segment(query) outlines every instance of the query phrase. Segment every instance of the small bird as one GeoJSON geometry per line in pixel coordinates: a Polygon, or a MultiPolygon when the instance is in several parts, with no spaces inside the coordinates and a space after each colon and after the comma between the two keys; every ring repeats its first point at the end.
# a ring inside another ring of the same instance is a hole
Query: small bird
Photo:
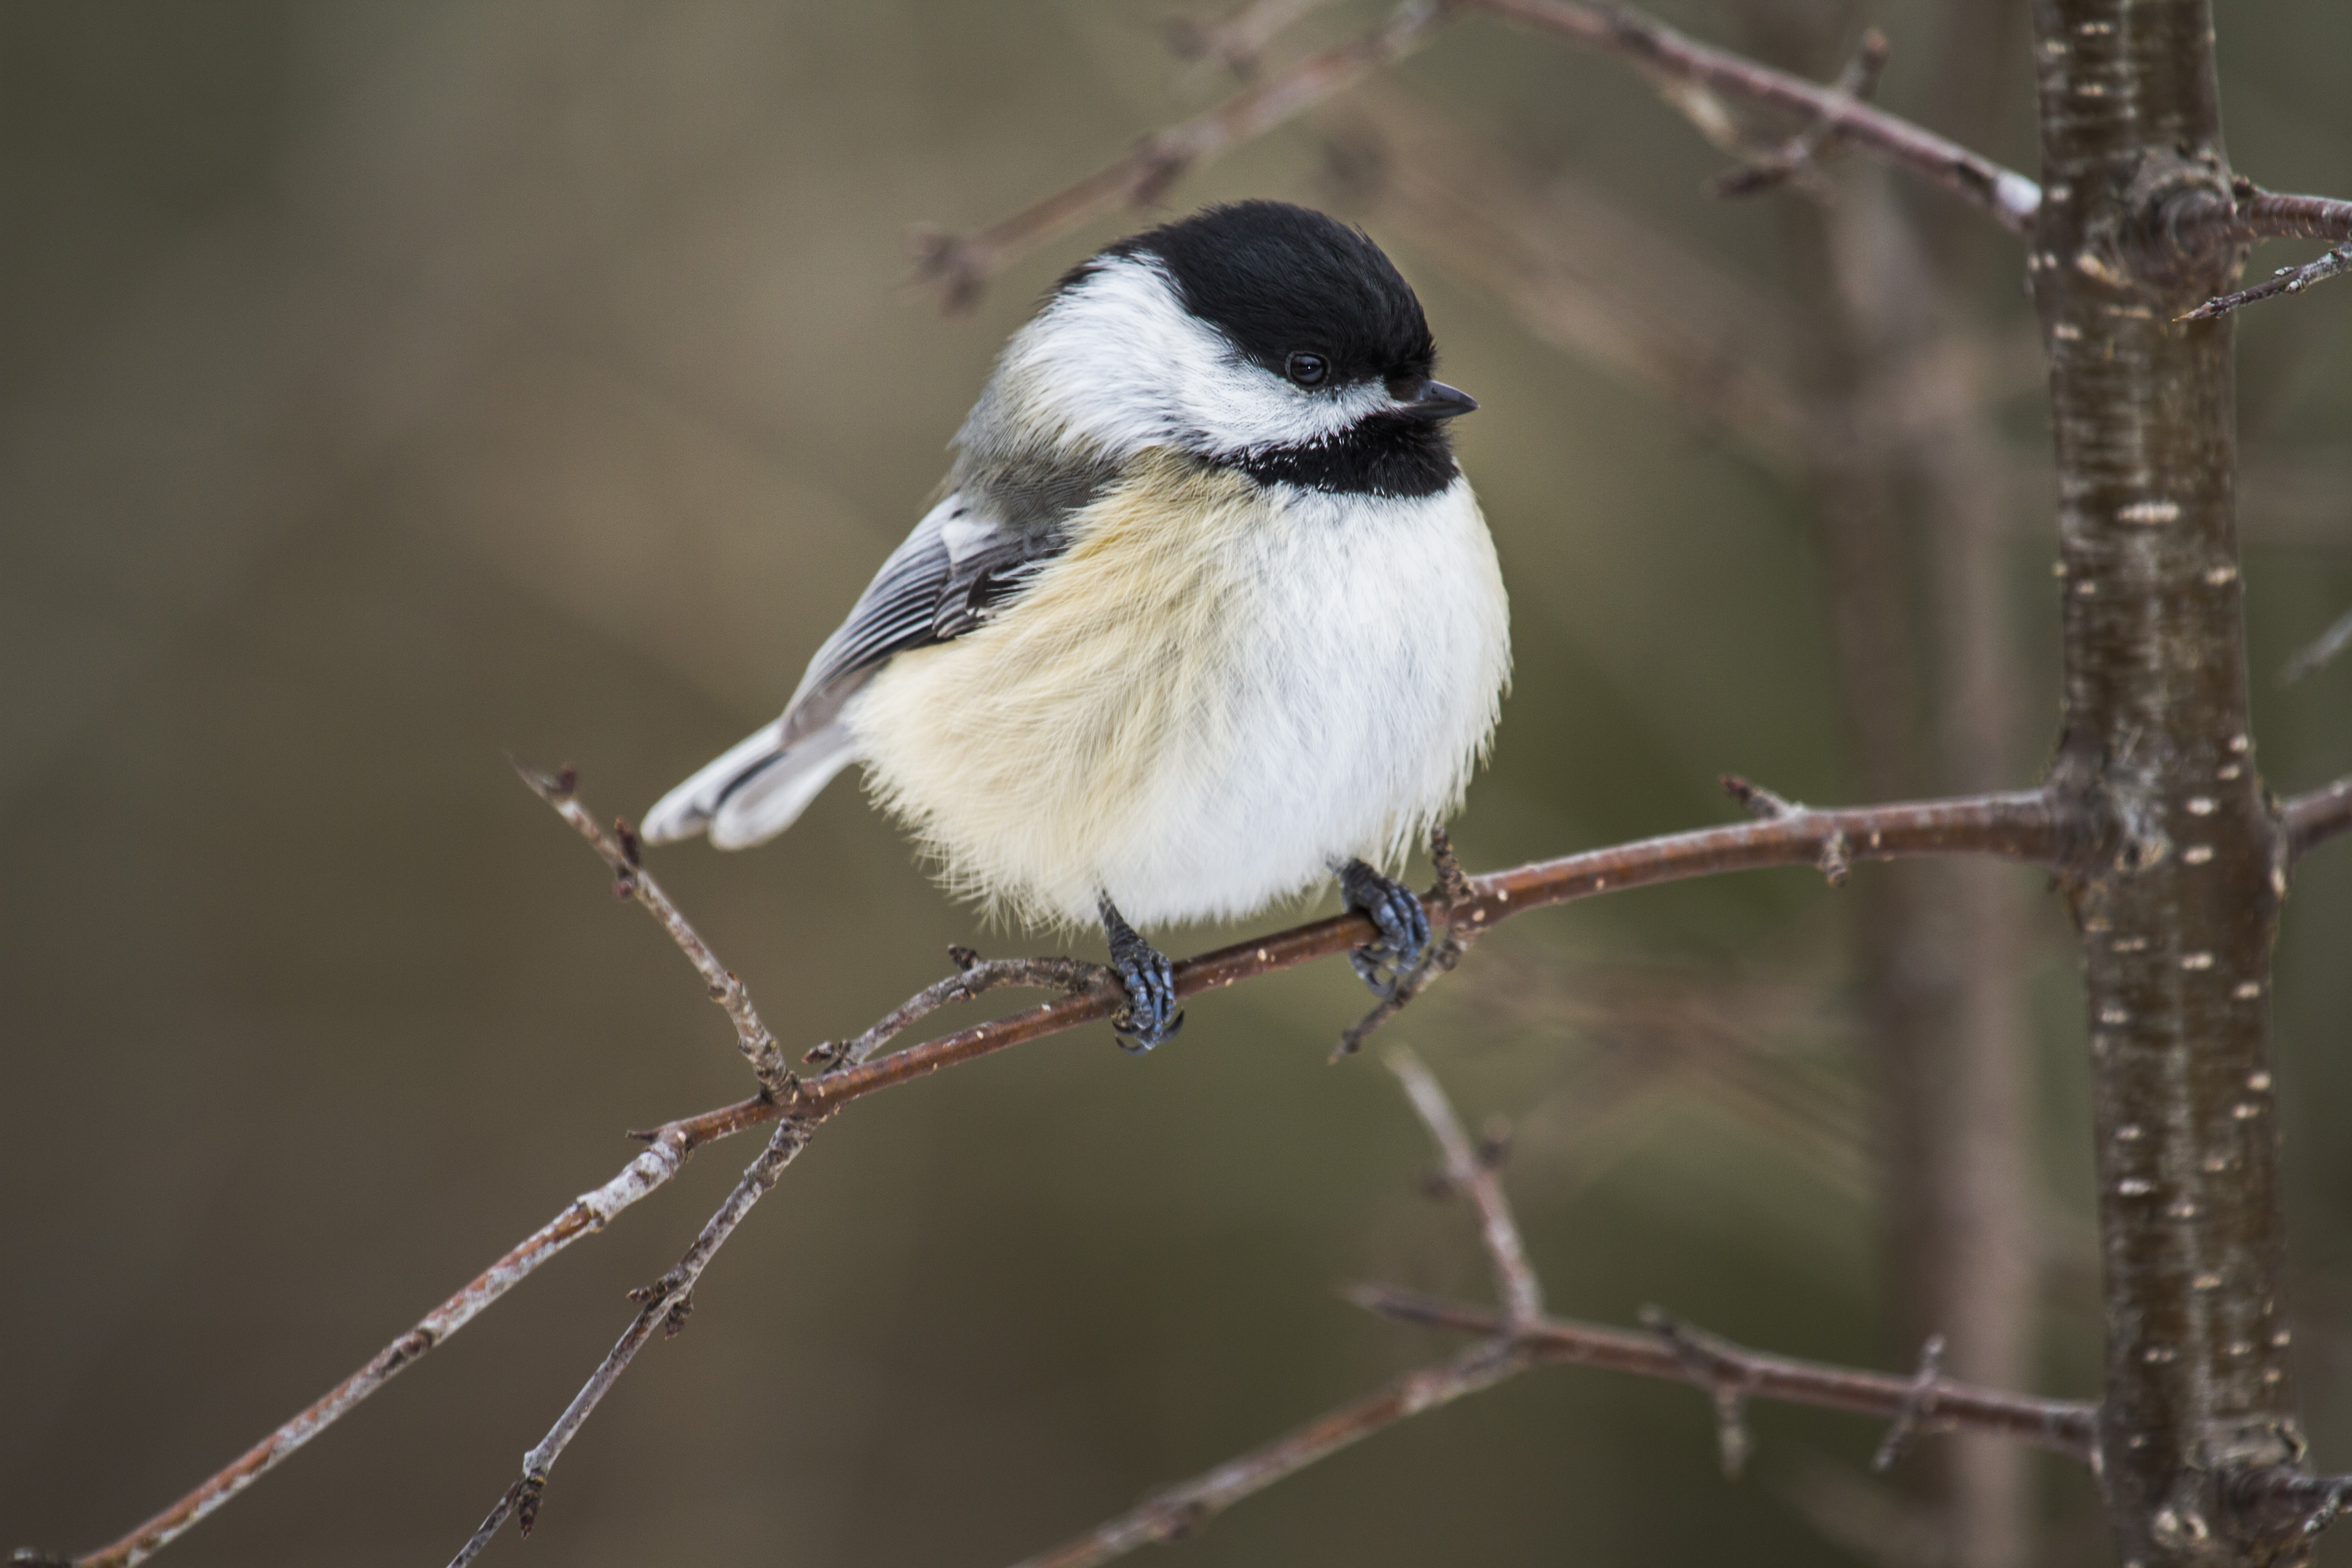
{"type": "Polygon", "coordinates": [[[1384,998],[1425,957],[1432,935],[1419,899],[1381,871],[1457,805],[1492,734],[1510,668],[1506,595],[1488,529],[1451,449],[1447,423],[1478,404],[1433,377],[1434,342],[1414,291],[1362,231],[1292,204],[1251,201],[1214,207],[1118,242],[1067,272],[1010,342],[958,435],[942,497],[886,562],[845,622],[818,649],[782,714],[669,792],[644,819],[643,837],[659,843],[704,832],[722,850],[762,842],[786,828],[838,772],[862,762],[873,796],[907,826],[950,889],[1034,925],[1102,925],[1128,1000],[1115,1025],[1129,1050],[1150,1050],[1180,1026],[1171,964],[1135,925],[1246,916],[1336,874],[1346,905],[1370,917],[1381,935],[1352,956],[1358,972],[1384,998]]]}

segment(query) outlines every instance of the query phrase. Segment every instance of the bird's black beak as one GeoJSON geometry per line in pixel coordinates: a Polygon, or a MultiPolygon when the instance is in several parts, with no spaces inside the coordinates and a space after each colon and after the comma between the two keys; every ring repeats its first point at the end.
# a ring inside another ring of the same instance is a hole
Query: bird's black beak
{"type": "Polygon", "coordinates": [[[1402,404],[1399,411],[1430,421],[1447,420],[1475,410],[1479,407],[1477,401],[1458,389],[1434,380],[1428,380],[1422,384],[1414,399],[1402,404]]]}

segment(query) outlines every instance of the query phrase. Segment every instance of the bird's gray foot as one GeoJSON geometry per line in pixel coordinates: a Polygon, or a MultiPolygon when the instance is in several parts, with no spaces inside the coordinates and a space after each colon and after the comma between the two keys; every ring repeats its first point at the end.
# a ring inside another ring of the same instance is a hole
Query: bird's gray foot
{"type": "Polygon", "coordinates": [[[1350,952],[1349,961],[1360,979],[1382,1001],[1393,1000],[1402,983],[1418,968],[1430,950],[1432,931],[1421,900],[1412,891],[1360,859],[1351,859],[1338,870],[1345,907],[1369,917],[1380,931],[1378,941],[1350,952]]]}
{"type": "Polygon", "coordinates": [[[1099,906],[1113,966],[1122,978],[1128,999],[1127,1007],[1111,1020],[1122,1048],[1135,1054],[1146,1052],[1177,1035],[1184,1016],[1177,1009],[1171,962],[1139,936],[1106,896],[1099,906]]]}

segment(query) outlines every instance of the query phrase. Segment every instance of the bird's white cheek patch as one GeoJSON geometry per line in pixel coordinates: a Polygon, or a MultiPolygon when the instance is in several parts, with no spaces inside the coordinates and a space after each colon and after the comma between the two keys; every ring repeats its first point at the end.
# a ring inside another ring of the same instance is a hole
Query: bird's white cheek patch
{"type": "Polygon", "coordinates": [[[1244,358],[1221,333],[1186,310],[1164,270],[1147,258],[1117,259],[1058,300],[1009,343],[990,394],[1006,404],[1006,425],[1059,432],[1064,441],[1129,458],[1153,446],[1174,445],[1218,456],[1315,442],[1335,435],[1391,402],[1383,385],[1370,384],[1318,392],[1306,390],[1244,358]]]}

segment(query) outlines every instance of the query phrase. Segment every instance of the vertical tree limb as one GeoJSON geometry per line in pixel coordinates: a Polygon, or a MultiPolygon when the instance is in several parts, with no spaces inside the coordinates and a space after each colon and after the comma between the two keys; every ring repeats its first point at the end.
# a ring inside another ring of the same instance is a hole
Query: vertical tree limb
{"type": "Polygon", "coordinates": [[[2185,323],[2178,319],[2227,285],[2240,260],[2232,242],[2186,243],[2232,202],[2220,126],[2210,9],[2204,0],[2036,0],[2034,18],[2045,188],[2029,266],[2051,361],[2063,561],[2064,675],[2062,737],[2053,780],[2093,826],[2061,879],[2084,938],[2108,1351],[2101,1457],[2111,1520],[2128,1563],[2264,1563],[2299,1560],[2308,1550],[2300,1529],[2232,1504],[2238,1481],[2301,1458],[2292,1387],[2268,1028],[2270,965],[2288,847],[2253,766],[2235,525],[2232,333],[2229,321],[2185,323]]]}

